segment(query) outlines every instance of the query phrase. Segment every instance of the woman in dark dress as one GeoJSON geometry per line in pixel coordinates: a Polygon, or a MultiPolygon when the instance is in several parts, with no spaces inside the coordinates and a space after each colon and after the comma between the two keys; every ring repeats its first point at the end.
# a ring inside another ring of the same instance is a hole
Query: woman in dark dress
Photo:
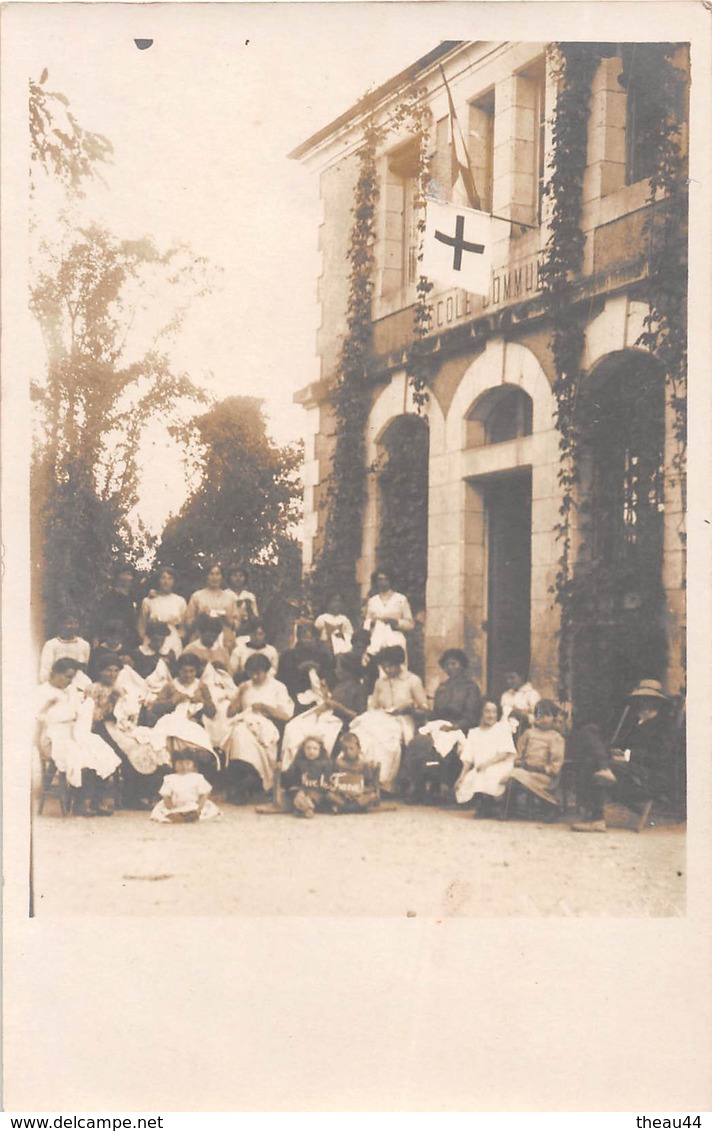
{"type": "Polygon", "coordinates": [[[462,769],[459,753],[459,744],[468,731],[477,725],[482,701],[480,689],[467,673],[468,661],[466,654],[459,648],[446,649],[438,662],[446,676],[435,692],[431,721],[426,734],[418,733],[405,749],[401,774],[401,788],[407,801],[424,801],[426,777],[439,786],[438,793],[453,786],[462,769]]]}
{"type": "Polygon", "coordinates": [[[297,639],[293,648],[285,650],[281,655],[276,678],[285,685],[294,704],[296,713],[306,710],[315,704],[317,697],[313,690],[311,672],[315,673],[319,680],[333,681],[333,657],[318,640],[316,631],[312,624],[304,622],[297,625],[297,639]]]}

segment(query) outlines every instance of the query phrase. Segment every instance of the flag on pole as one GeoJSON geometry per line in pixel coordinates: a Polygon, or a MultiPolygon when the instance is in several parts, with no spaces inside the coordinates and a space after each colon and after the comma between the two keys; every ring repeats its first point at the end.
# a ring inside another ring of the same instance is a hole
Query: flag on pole
{"type": "Polygon", "coordinates": [[[427,205],[423,250],[422,271],[430,280],[449,288],[459,288],[474,294],[487,295],[490,287],[493,244],[508,233],[508,222],[494,219],[487,213],[429,199],[427,205]]]}
{"type": "Polygon", "coordinates": [[[448,98],[451,139],[451,176],[453,189],[459,181],[463,185],[469,206],[477,211],[481,208],[481,204],[464,137],[456,113],[453,99],[442,65],[440,69],[448,98]]]}

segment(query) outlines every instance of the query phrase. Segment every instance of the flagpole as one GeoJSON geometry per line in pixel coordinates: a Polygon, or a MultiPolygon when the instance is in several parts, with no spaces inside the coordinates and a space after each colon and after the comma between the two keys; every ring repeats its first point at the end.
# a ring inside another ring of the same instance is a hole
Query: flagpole
{"type": "Polygon", "coordinates": [[[470,158],[469,153],[455,107],[453,98],[442,64],[439,67],[447,94],[451,126],[452,148],[452,158],[457,161],[471,207],[480,210],[480,199],[470,158]],[[472,185],[468,185],[462,173],[464,169],[457,155],[457,148],[455,142],[455,125],[459,134],[466,163],[466,169],[472,185]]]}
{"type": "Polygon", "coordinates": [[[490,213],[491,218],[503,221],[522,228],[532,230],[538,230],[538,226],[522,222],[522,221],[513,219],[508,217],[505,217],[490,213]]]}
{"type": "MultiPolygon", "coordinates": [[[[506,217],[492,213],[483,213],[494,219],[509,223],[516,226],[530,230],[538,230],[538,226],[530,224],[508,217],[506,217]]],[[[426,196],[426,204],[429,199],[439,204],[437,197],[433,196],[426,196]]],[[[482,209],[474,209],[472,210],[482,212],[482,209]]]]}

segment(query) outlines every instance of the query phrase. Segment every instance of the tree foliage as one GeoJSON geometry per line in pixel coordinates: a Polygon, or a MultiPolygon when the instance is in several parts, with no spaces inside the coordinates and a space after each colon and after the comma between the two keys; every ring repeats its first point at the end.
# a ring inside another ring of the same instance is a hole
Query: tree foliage
{"type": "Polygon", "coordinates": [[[147,425],[159,414],[166,422],[185,398],[200,397],[188,377],[172,372],[166,343],[179,326],[191,300],[210,289],[208,264],[180,245],[161,252],[150,239],[120,240],[98,224],[80,222],[76,205],[84,186],[110,158],[112,147],[106,137],[86,131],[73,115],[66,95],[46,89],[47,71],[30,86],[31,189],[38,168],[62,190],[66,204],[51,235],[39,238],[36,232],[29,306],[39,325],[46,352],[46,370],[30,384],[36,410],[32,474],[32,545],[34,597],[43,607],[47,629],[68,606],[87,616],[108,579],[116,555],[135,560],[147,543],[140,522],[127,520],[138,499],[138,449],[147,425]]]}
{"type": "Polygon", "coordinates": [[[167,522],[157,554],[157,562],[175,567],[186,592],[202,587],[205,567],[214,558],[226,566],[238,562],[250,570],[250,588],[254,589],[273,633],[286,607],[298,600],[301,563],[295,528],[300,515],[301,487],[299,476],[302,458],[301,445],[277,446],[269,437],[259,399],[235,395],[216,404],[178,432],[201,479],[177,516],[167,522]]]}
{"type": "Polygon", "coordinates": [[[31,146],[30,185],[34,189],[36,170],[41,169],[70,193],[81,195],[83,183],[99,175],[98,166],[109,162],[113,153],[113,145],[104,135],[84,130],[71,110],[69,100],[63,93],[46,90],[48,72],[46,68],[38,81],[29,80],[29,121],[31,146]]]}
{"type": "Polygon", "coordinates": [[[162,327],[147,344],[132,339],[130,328],[145,305],[149,283],[159,272],[165,285],[185,284],[194,291],[203,285],[203,266],[178,247],[162,254],[150,240],[121,241],[96,224],[76,231],[64,247],[44,247],[45,257],[31,290],[30,305],[42,331],[47,357],[46,378],[31,385],[38,415],[32,492],[43,537],[35,547],[37,569],[44,565],[43,596],[47,613],[52,620],[67,602],[89,609],[108,578],[116,554],[134,559],[140,549],[126,517],[138,501],[138,448],[147,425],[158,414],[168,419],[182,400],[199,396],[188,377],[173,374],[167,354],[161,349],[162,327]]]}

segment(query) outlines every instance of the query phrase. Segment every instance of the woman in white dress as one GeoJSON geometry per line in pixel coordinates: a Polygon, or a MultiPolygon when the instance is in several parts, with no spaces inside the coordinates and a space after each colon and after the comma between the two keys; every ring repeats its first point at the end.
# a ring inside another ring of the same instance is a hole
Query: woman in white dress
{"type": "Polygon", "coordinates": [[[94,729],[110,743],[123,762],[123,807],[148,808],[177,750],[187,750],[206,772],[217,773],[220,763],[209,734],[201,723],[204,715],[210,718],[216,714],[209,693],[199,679],[199,661],[193,656],[184,654],[178,661],[178,674],[173,680],[163,662],[145,681],[131,666],[120,667],[109,659],[102,666],[99,682],[91,688],[94,705],[94,729]],[[142,714],[150,725],[139,725],[138,719],[142,714]]]}
{"type": "Polygon", "coordinates": [[[37,745],[44,762],[51,761],[59,772],[65,775],[68,786],[81,791],[81,811],[85,816],[110,815],[113,811],[113,802],[109,796],[113,775],[122,762],[101,736],[92,733],[93,702],[72,682],[79,667],[71,657],[63,657],[53,663],[48,682],[41,685],[38,715],[37,745]]]}
{"type": "Polygon", "coordinates": [[[235,647],[229,658],[228,669],[237,682],[241,682],[244,677],[244,671],[247,660],[253,655],[262,654],[266,656],[273,670],[276,674],[279,662],[279,653],[273,645],[267,642],[266,631],[262,621],[253,621],[252,631],[249,635],[238,637],[235,647]]]}
{"type": "Polygon", "coordinates": [[[206,586],[192,594],[188,603],[186,615],[186,622],[192,638],[196,635],[198,618],[203,614],[220,621],[222,626],[227,629],[230,637],[227,647],[234,647],[234,631],[240,621],[235,594],[231,590],[223,588],[223,568],[216,562],[209,566],[206,575],[206,586]]]}
{"type": "Polygon", "coordinates": [[[458,804],[466,804],[476,797],[482,800],[479,811],[483,816],[491,812],[494,799],[502,797],[507,781],[513,771],[516,754],[512,733],[507,721],[499,718],[499,708],[493,700],[485,700],[482,705],[479,726],[469,731],[460,757],[463,764],[463,770],[455,785],[455,796],[458,804]]]}
{"type": "Polygon", "coordinates": [[[328,603],[327,610],[316,618],[314,626],[319,633],[321,642],[329,648],[334,657],[350,652],[353,634],[353,627],[350,620],[345,614],[343,598],[339,594],[335,594],[328,603]]]}
{"type": "Polygon", "coordinates": [[[377,657],[384,674],[376,682],[365,713],[354,719],[349,730],[358,735],[365,760],[379,764],[381,788],[388,793],[394,793],[403,747],[413,739],[415,732],[415,715],[423,717],[428,713],[428,703],[421,679],[406,669],[404,651],[399,645],[384,649],[377,657]]]}
{"type": "Polygon", "coordinates": [[[408,600],[404,595],[393,590],[388,572],[384,570],[377,570],[372,577],[372,594],[367,603],[364,627],[370,634],[369,654],[375,655],[386,647],[398,646],[402,648],[407,659],[407,647],[405,633],[414,629],[414,619],[408,600]]]}
{"type": "Polygon", "coordinates": [[[182,651],[187,609],[186,599],[173,591],[176,580],[176,573],[171,567],[162,567],[158,575],[157,588],[154,595],[146,597],[142,601],[138,624],[138,630],[143,642],[147,643],[149,624],[157,622],[165,624],[170,630],[161,650],[163,655],[172,654],[177,659],[182,651]]]}
{"type": "Polygon", "coordinates": [[[327,755],[331,757],[344,725],[342,717],[332,709],[328,684],[318,676],[317,671],[313,669],[309,672],[311,685],[315,698],[314,705],[290,719],[285,726],[282,743],[282,771],[289,770],[302,744],[309,738],[317,738],[322,745],[327,755]]]}
{"type": "Polygon", "coordinates": [[[231,797],[244,796],[253,791],[258,774],[263,790],[268,791],[273,787],[280,739],[278,724],[284,723],[294,715],[294,704],[284,684],[277,680],[272,672],[269,660],[263,655],[254,655],[247,660],[245,670],[248,679],[237,688],[237,693],[227,710],[229,728],[224,743],[224,749],[228,759],[231,797]]]}
{"type": "Polygon", "coordinates": [[[91,683],[86,673],[91,651],[89,642],[78,635],[79,629],[78,619],[73,614],[67,614],[59,620],[57,636],[48,640],[43,646],[40,658],[39,677],[40,685],[49,680],[54,663],[61,658],[70,658],[76,661],[78,671],[74,681],[79,690],[85,690],[91,683]]]}
{"type": "Polygon", "coordinates": [[[179,749],[189,751],[204,772],[215,773],[220,767],[220,760],[216,752],[213,725],[217,716],[217,709],[206,673],[214,671],[208,664],[204,669],[198,658],[186,650],[178,661],[176,677],[170,680],[154,698],[150,711],[151,718],[159,720],[147,728],[137,728],[136,735],[140,731],[140,738],[147,739],[158,749],[160,744],[173,757],[179,749]]]}

